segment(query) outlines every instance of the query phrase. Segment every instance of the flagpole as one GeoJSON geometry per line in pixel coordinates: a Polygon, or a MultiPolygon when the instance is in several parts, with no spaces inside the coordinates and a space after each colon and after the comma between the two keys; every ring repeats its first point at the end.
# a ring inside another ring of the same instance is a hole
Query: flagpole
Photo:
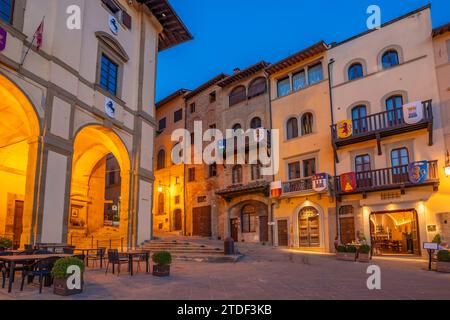
{"type": "MultiPolygon", "coordinates": [[[[19,66],[20,67],[22,67],[28,54],[36,39],[37,29],[33,36],[33,38],[25,53],[19,66]]],[[[45,19],[45,15],[44,15],[40,25],[39,24],[38,30],[40,26],[41,26],[45,19]]]]}

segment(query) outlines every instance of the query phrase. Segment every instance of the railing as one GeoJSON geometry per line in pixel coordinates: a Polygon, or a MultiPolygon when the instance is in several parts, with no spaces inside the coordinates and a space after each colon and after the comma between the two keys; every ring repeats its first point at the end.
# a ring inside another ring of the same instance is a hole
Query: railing
{"type": "Polygon", "coordinates": [[[304,192],[311,191],[313,190],[312,179],[313,178],[304,178],[306,179],[291,180],[293,181],[283,182],[282,185],[282,190],[283,194],[287,193],[300,192],[304,192]]]}
{"type": "Polygon", "coordinates": [[[428,168],[428,179],[421,184],[412,183],[409,178],[408,169],[407,165],[395,167],[373,170],[364,172],[356,173],[356,189],[349,192],[343,191],[340,181],[340,177],[336,177],[336,189],[338,194],[356,193],[383,190],[399,187],[410,187],[438,183],[439,179],[438,170],[438,162],[436,160],[427,162],[428,168]]]}
{"type": "Polygon", "coordinates": [[[90,242],[90,247],[93,248],[102,248],[102,247],[110,249],[116,248],[120,248],[122,252],[124,249],[124,238],[117,238],[101,239],[97,239],[93,236],[79,236],[72,234],[70,236],[70,244],[73,245],[75,239],[75,243],[77,239],[84,241],[89,240],[90,242]]]}
{"type": "Polygon", "coordinates": [[[432,123],[433,119],[432,100],[422,101],[423,113],[423,118],[419,123],[413,124],[409,124],[404,121],[403,108],[398,108],[396,109],[373,114],[353,120],[352,136],[348,138],[339,138],[337,132],[337,124],[331,125],[333,143],[340,144],[349,143],[362,138],[374,138],[376,134],[384,133],[387,135],[410,130],[415,130],[426,127],[426,124],[432,123]]]}

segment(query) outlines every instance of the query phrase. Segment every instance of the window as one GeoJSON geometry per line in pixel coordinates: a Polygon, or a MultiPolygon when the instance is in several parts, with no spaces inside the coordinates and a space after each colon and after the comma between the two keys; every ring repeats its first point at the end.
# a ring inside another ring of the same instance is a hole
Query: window
{"type": "Polygon", "coordinates": [[[367,154],[363,155],[359,155],[355,157],[355,169],[356,173],[367,172],[371,170],[370,156],[367,154]]]}
{"type": "Polygon", "coordinates": [[[309,113],[305,113],[302,117],[302,135],[306,135],[314,133],[313,132],[313,114],[308,112],[309,113]]]}
{"type": "Polygon", "coordinates": [[[195,142],[195,135],[193,131],[190,135],[191,144],[192,146],[195,142]]]}
{"type": "Polygon", "coordinates": [[[303,177],[306,178],[314,176],[316,173],[316,160],[314,159],[306,159],[308,160],[303,160],[303,177]]]}
{"type": "Polygon", "coordinates": [[[391,151],[391,159],[392,167],[407,166],[409,163],[409,154],[408,149],[403,147],[404,148],[401,148],[395,149],[391,151]]]}
{"type": "Polygon", "coordinates": [[[216,92],[214,91],[215,92],[211,92],[209,95],[209,102],[212,103],[216,102],[216,92]]]}
{"type": "Polygon", "coordinates": [[[287,122],[287,139],[293,139],[297,137],[298,137],[298,122],[297,118],[290,118],[287,122]]]}
{"type": "Polygon", "coordinates": [[[288,77],[278,80],[277,85],[277,89],[278,97],[282,97],[287,95],[289,94],[291,90],[290,85],[290,79],[291,78],[288,77]]]}
{"type": "Polygon", "coordinates": [[[390,126],[394,125],[399,124],[402,122],[403,116],[403,97],[399,95],[389,97],[386,101],[386,110],[388,111],[387,115],[388,117],[388,122],[390,126]]]}
{"type": "Polygon", "coordinates": [[[214,163],[209,166],[209,177],[216,177],[217,175],[217,165],[218,164],[214,163]]]}
{"type": "Polygon", "coordinates": [[[299,179],[301,178],[300,167],[300,163],[298,160],[297,162],[289,163],[288,166],[288,179],[291,180],[299,179]]]}
{"type": "Polygon", "coordinates": [[[352,108],[351,114],[352,112],[353,128],[355,134],[360,133],[367,131],[367,121],[366,117],[367,115],[367,111],[366,106],[362,105],[359,105],[352,108]]]}
{"type": "MultiPolygon", "coordinates": [[[[118,19],[123,23],[123,25],[129,29],[131,29],[132,25],[132,17],[124,10],[117,4],[112,0],[102,0],[102,1],[109,11],[118,19]]],[[[1,3],[2,0],[0,0],[1,3]]]]}
{"type": "Polygon", "coordinates": [[[182,120],[183,118],[183,111],[184,110],[180,109],[174,112],[174,121],[175,123],[182,120]]]}
{"type": "Polygon", "coordinates": [[[261,178],[261,164],[259,163],[257,164],[253,164],[251,167],[251,176],[253,181],[260,180],[261,178]]]}
{"type": "Polygon", "coordinates": [[[308,68],[308,73],[309,85],[312,85],[323,80],[323,72],[322,63],[318,63],[320,64],[317,64],[308,68]]]}
{"type": "Polygon", "coordinates": [[[240,124],[236,124],[232,127],[233,131],[237,132],[235,131],[242,129],[242,126],[240,124]]]}
{"type": "Polygon", "coordinates": [[[163,118],[159,120],[158,129],[159,131],[163,131],[166,127],[166,118],[163,118]]]}
{"type": "Polygon", "coordinates": [[[230,107],[246,100],[246,88],[243,86],[238,86],[232,90],[229,96],[229,105],[230,107]]]}
{"type": "Polygon", "coordinates": [[[117,14],[120,10],[120,7],[112,0],[102,0],[102,1],[105,5],[113,14],[117,14]]]}
{"type": "Polygon", "coordinates": [[[383,69],[387,69],[397,65],[399,64],[399,60],[397,51],[393,50],[389,50],[385,52],[382,57],[382,65],[383,69]]]}
{"type": "Polygon", "coordinates": [[[303,70],[293,75],[293,90],[296,91],[305,88],[307,85],[305,71],[303,70]]]}
{"type": "Polygon", "coordinates": [[[158,215],[164,215],[165,208],[165,198],[163,193],[160,193],[158,196],[158,215]]]}
{"type": "Polygon", "coordinates": [[[0,20],[1,20],[7,23],[12,23],[13,18],[14,4],[14,0],[0,0],[0,20]]]}
{"type": "Polygon", "coordinates": [[[355,63],[351,65],[348,70],[348,79],[349,81],[364,77],[363,76],[363,68],[362,64],[358,63],[355,63]]]}
{"type": "Polygon", "coordinates": [[[216,129],[217,128],[216,124],[212,124],[208,127],[211,129],[216,129]]]}
{"type": "Polygon", "coordinates": [[[241,165],[237,165],[233,167],[232,172],[232,183],[235,184],[241,184],[243,179],[242,173],[243,174],[242,170],[242,166],[241,165]]]}
{"type": "Polygon", "coordinates": [[[354,215],[354,207],[351,205],[343,205],[345,206],[341,206],[339,210],[339,214],[340,216],[345,215],[354,215]]]}
{"type": "Polygon", "coordinates": [[[174,199],[175,203],[176,204],[180,204],[180,196],[178,195],[176,196],[175,197],[175,201],[174,199]]]}
{"type": "Polygon", "coordinates": [[[196,104],[195,103],[191,103],[190,106],[190,111],[191,113],[195,113],[196,111],[196,104]]]}
{"type": "Polygon", "coordinates": [[[250,125],[251,129],[257,129],[262,128],[262,123],[261,118],[257,117],[256,117],[252,119],[250,125]]]}
{"type": "Polygon", "coordinates": [[[192,182],[195,181],[195,168],[189,168],[188,171],[188,182],[192,182]]]}
{"type": "Polygon", "coordinates": [[[197,202],[200,203],[205,203],[207,201],[207,197],[205,196],[200,196],[197,198],[197,202]]]}
{"type": "Polygon", "coordinates": [[[166,160],[166,154],[164,150],[160,150],[158,153],[157,158],[157,170],[160,170],[165,168],[166,160]]]}
{"type": "Polygon", "coordinates": [[[104,54],[103,53],[101,58],[100,77],[100,86],[104,89],[116,97],[117,94],[118,70],[119,66],[104,54]]]}
{"type": "Polygon", "coordinates": [[[248,98],[250,99],[266,93],[267,91],[267,83],[265,78],[261,77],[259,78],[257,78],[254,80],[252,82],[249,86],[248,93],[248,98]]]}
{"type": "Polygon", "coordinates": [[[251,233],[256,232],[256,210],[254,206],[248,205],[242,209],[242,232],[245,233],[251,233]]]}

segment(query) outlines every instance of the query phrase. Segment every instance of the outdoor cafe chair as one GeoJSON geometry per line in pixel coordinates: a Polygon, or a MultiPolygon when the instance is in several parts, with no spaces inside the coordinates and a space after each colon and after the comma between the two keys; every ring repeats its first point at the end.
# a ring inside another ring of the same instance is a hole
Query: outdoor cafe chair
{"type": "MultiPolygon", "coordinates": [[[[6,280],[8,271],[4,262],[0,262],[0,271],[2,275],[2,288],[5,288],[6,280]]],[[[10,252],[0,252],[0,256],[10,256],[13,254],[10,252]]]]}
{"type": "Polygon", "coordinates": [[[112,264],[112,271],[114,275],[115,273],[115,265],[119,266],[118,267],[118,273],[120,276],[120,268],[121,264],[128,264],[129,262],[128,258],[122,257],[119,254],[118,250],[116,249],[109,249],[108,252],[108,259],[106,268],[106,272],[105,273],[106,275],[109,269],[109,265],[112,264]]]}
{"type": "Polygon", "coordinates": [[[52,277],[51,273],[53,266],[60,257],[49,257],[51,258],[46,258],[30,264],[29,265],[25,265],[22,271],[22,275],[21,286],[20,290],[23,291],[25,280],[27,278],[29,279],[31,284],[35,277],[39,277],[39,293],[42,293],[43,282],[44,278],[48,278],[52,284],[52,277]]]}
{"type": "Polygon", "coordinates": [[[86,261],[93,261],[93,265],[95,266],[97,261],[101,262],[101,266],[102,265],[104,260],[106,251],[106,247],[98,247],[95,254],[88,254],[87,256],[88,260],[86,261]]]}

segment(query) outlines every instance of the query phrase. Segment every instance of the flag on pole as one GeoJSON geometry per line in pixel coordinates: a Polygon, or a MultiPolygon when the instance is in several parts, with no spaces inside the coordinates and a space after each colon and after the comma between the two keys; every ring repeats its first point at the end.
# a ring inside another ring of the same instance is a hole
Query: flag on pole
{"type": "Polygon", "coordinates": [[[34,35],[34,36],[36,40],[36,44],[37,50],[40,50],[41,46],[42,48],[43,40],[44,23],[44,19],[45,19],[44,17],[41,23],[37,29],[34,35]]]}

